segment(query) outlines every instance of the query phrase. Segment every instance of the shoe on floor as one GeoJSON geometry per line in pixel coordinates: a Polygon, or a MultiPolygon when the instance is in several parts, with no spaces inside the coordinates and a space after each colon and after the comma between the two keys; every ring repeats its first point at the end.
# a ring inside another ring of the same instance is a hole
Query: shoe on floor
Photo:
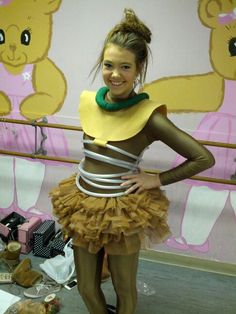
{"type": "Polygon", "coordinates": [[[116,307],[112,305],[108,304],[106,305],[107,307],[108,314],[115,314],[116,312],[116,307]]]}
{"type": "Polygon", "coordinates": [[[28,288],[29,289],[24,290],[24,294],[26,297],[33,298],[39,298],[47,295],[53,293],[59,292],[61,289],[61,285],[55,282],[45,282],[41,281],[43,282],[37,283],[32,287],[28,288]]]}
{"type": "Polygon", "coordinates": [[[34,286],[37,282],[41,282],[43,277],[42,273],[39,272],[31,268],[31,260],[30,258],[26,258],[22,260],[14,270],[12,274],[12,280],[17,283],[17,284],[26,288],[34,286]]]}

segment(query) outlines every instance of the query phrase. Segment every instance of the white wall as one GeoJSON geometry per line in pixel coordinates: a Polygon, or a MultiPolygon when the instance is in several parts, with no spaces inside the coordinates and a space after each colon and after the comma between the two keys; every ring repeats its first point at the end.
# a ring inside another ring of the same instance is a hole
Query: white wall
{"type": "Polygon", "coordinates": [[[207,28],[203,27],[198,18],[197,13],[197,0],[101,0],[97,1],[91,0],[63,0],[60,10],[54,16],[54,24],[52,44],[48,55],[56,62],[66,75],[68,83],[68,95],[64,106],[60,112],[59,116],[74,118],[77,114],[77,110],[79,95],[83,89],[96,89],[101,86],[102,82],[99,78],[92,84],[92,77],[87,78],[97,59],[103,44],[103,41],[108,31],[122,18],[124,8],[129,7],[133,8],[137,14],[150,28],[153,34],[153,38],[151,46],[153,58],[150,62],[146,81],[148,82],[163,76],[206,72],[211,70],[208,55],[208,44],[209,32],[207,28]]]}

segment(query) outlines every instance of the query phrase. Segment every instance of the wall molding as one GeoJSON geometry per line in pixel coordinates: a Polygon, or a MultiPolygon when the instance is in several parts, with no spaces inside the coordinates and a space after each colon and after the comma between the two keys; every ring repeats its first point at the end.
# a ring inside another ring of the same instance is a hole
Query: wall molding
{"type": "Polygon", "coordinates": [[[183,255],[173,253],[156,251],[152,250],[140,250],[140,259],[152,262],[161,263],[169,265],[189,268],[214,273],[231,276],[236,276],[236,264],[225,263],[213,260],[209,260],[183,255]]]}

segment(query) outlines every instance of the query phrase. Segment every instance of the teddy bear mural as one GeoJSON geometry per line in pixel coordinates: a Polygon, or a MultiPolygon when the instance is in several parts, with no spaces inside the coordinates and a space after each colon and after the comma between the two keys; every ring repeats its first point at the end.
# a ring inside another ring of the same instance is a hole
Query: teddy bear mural
{"type": "MultiPolygon", "coordinates": [[[[61,4],[61,0],[0,0],[0,116],[15,119],[35,121],[47,121],[55,124],[55,119],[52,115],[59,111],[63,105],[66,94],[66,81],[62,72],[48,56],[48,52],[51,43],[53,14],[58,10],[61,4]]],[[[48,218],[48,215],[35,207],[40,193],[45,174],[45,168],[50,162],[2,155],[0,159],[0,213],[6,214],[15,211],[27,217],[34,215],[41,215],[42,219],[48,218]]],[[[68,156],[67,142],[62,131],[58,129],[42,128],[41,129],[26,125],[0,122],[0,149],[29,153],[39,152],[53,156],[68,156]],[[36,138],[37,147],[35,147],[35,136],[36,138]]]]}
{"type": "MultiPolygon", "coordinates": [[[[202,24],[211,29],[209,51],[210,59],[213,70],[212,72],[195,75],[191,75],[162,78],[144,86],[144,90],[154,99],[161,103],[167,103],[169,112],[208,112],[201,121],[193,135],[198,140],[216,141],[234,144],[236,143],[236,32],[236,0],[200,0],[198,4],[198,13],[202,24]]],[[[166,244],[170,247],[182,250],[191,250],[203,253],[209,251],[209,243],[208,238],[214,225],[225,207],[226,202],[228,199],[236,215],[236,186],[190,180],[191,187],[188,193],[181,225],[180,237],[172,237],[167,240],[166,244]]],[[[216,162],[214,167],[201,174],[205,176],[221,178],[230,180],[235,177],[236,163],[236,150],[217,147],[208,147],[214,155],[216,162]]],[[[177,165],[181,158],[177,158],[173,164],[177,165]]]]}

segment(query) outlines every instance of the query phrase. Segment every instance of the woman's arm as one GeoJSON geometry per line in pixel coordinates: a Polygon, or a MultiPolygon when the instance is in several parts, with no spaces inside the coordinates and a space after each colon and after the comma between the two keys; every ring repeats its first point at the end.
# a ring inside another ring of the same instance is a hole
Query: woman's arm
{"type": "Polygon", "coordinates": [[[145,131],[150,143],[159,140],[167,145],[176,152],[186,158],[186,161],[176,167],[156,175],[148,174],[141,170],[139,173],[121,177],[127,181],[121,184],[123,186],[127,186],[131,185],[126,192],[127,194],[135,192],[135,193],[139,193],[144,190],[151,189],[177,182],[197,174],[214,165],[215,161],[213,155],[202,145],[192,137],[178,128],[167,118],[158,112],[154,112],[145,126],[145,131]]]}
{"type": "Polygon", "coordinates": [[[196,140],[192,137],[186,133],[175,126],[169,119],[158,113],[154,112],[148,122],[147,126],[150,133],[153,138],[153,140],[157,139],[161,141],[167,145],[176,152],[186,158],[186,161],[176,167],[166,171],[160,173],[160,180],[162,185],[170,184],[188,178],[201,172],[213,166],[215,162],[214,158],[210,151],[208,150],[196,140]]]}

